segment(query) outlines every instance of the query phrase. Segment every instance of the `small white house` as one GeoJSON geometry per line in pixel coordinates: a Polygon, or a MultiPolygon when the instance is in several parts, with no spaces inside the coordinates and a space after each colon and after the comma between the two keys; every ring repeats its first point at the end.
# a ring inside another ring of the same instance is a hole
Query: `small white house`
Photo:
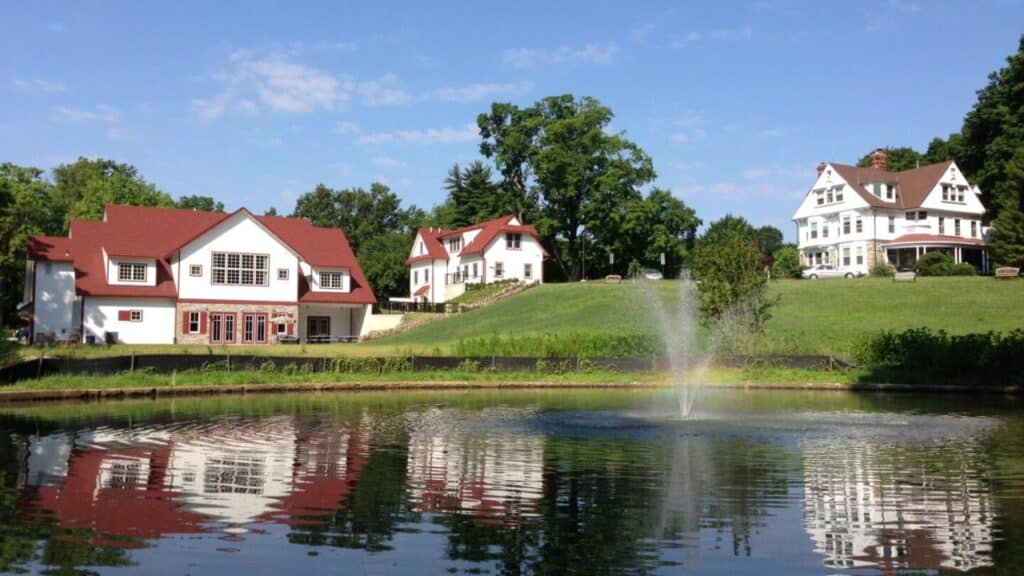
{"type": "Polygon", "coordinates": [[[413,300],[432,303],[445,302],[463,293],[467,283],[490,283],[503,280],[515,280],[526,283],[539,283],[543,281],[543,262],[547,254],[540,242],[538,233],[533,226],[523,224],[517,216],[510,215],[455,230],[419,229],[406,262],[410,267],[410,295],[413,300]]]}
{"type": "Polygon", "coordinates": [[[363,333],[375,298],[341,229],[316,228],[304,219],[256,216],[244,208],[229,214],[162,208],[107,205],[102,221],[73,220],[67,237],[29,237],[25,298],[32,305],[34,338],[93,342],[152,343],[261,344],[284,340],[321,341],[357,338],[363,333]]]}
{"type": "Polygon", "coordinates": [[[858,273],[868,273],[873,266],[883,262],[899,268],[911,268],[922,254],[936,250],[946,252],[957,262],[968,262],[982,272],[988,272],[990,265],[982,220],[985,209],[978,198],[980,191],[969,183],[952,160],[899,172],[887,171],[887,154],[879,148],[872,155],[872,166],[866,168],[833,163],[821,163],[818,167],[818,177],[794,215],[802,264],[808,266],[824,263],[831,263],[858,273]]]}

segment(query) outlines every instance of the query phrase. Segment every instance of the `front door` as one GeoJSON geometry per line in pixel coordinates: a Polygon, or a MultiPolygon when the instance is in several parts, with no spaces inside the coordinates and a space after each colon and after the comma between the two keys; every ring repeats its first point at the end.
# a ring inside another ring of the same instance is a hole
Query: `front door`
{"type": "Polygon", "coordinates": [[[246,313],[243,315],[242,332],[242,343],[267,343],[267,314],[259,313],[246,313]]]}
{"type": "Polygon", "coordinates": [[[330,328],[330,317],[326,316],[309,316],[307,319],[307,340],[318,339],[324,339],[329,338],[331,333],[330,328]]]}

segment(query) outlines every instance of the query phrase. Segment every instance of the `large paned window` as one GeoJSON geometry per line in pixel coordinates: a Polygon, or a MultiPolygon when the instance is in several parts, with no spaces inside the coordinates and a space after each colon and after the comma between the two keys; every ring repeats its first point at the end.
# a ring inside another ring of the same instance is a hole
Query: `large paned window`
{"type": "MultiPolygon", "coordinates": [[[[339,290],[344,288],[343,279],[344,274],[342,272],[320,271],[320,286],[324,289],[335,289],[339,290]]],[[[414,283],[418,283],[418,273],[416,279],[414,283]]]]}
{"type": "Polygon", "coordinates": [[[243,314],[242,331],[242,343],[263,343],[267,342],[267,315],[260,313],[248,313],[243,314]]]}
{"type": "Polygon", "coordinates": [[[212,256],[211,271],[211,280],[214,285],[253,286],[268,286],[269,268],[269,259],[268,255],[214,252],[212,256]]]}
{"type": "Polygon", "coordinates": [[[458,253],[461,249],[461,237],[458,237],[449,239],[448,243],[449,247],[449,253],[458,253]]]}
{"type": "Polygon", "coordinates": [[[844,247],[842,250],[842,262],[843,266],[850,266],[850,251],[849,247],[844,247]]]}
{"type": "Polygon", "coordinates": [[[856,265],[863,265],[864,261],[863,246],[856,246],[856,265]]]}
{"type": "Polygon", "coordinates": [[[888,232],[891,234],[895,233],[895,216],[890,215],[888,218],[888,232]]]}
{"type": "Polygon", "coordinates": [[[124,282],[146,282],[146,265],[143,263],[128,263],[124,262],[118,264],[118,280],[124,282]]]}
{"type": "Polygon", "coordinates": [[[519,249],[521,245],[521,234],[517,233],[508,233],[505,235],[506,241],[506,249],[519,249]]]}

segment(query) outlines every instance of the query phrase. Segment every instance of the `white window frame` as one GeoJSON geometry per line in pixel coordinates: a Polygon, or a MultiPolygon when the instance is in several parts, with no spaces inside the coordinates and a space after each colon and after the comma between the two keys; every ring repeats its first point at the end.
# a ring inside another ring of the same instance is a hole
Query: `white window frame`
{"type": "Polygon", "coordinates": [[[511,250],[517,250],[521,249],[522,233],[506,233],[506,249],[511,250]]]}
{"type": "Polygon", "coordinates": [[[530,280],[533,278],[532,273],[532,263],[524,263],[524,280],[530,280]]]}
{"type": "Polygon", "coordinates": [[[190,277],[202,277],[202,271],[203,267],[202,264],[191,264],[189,269],[189,273],[190,277]]]}
{"type": "Polygon", "coordinates": [[[212,252],[211,257],[211,285],[217,285],[247,287],[264,287],[269,285],[269,255],[237,252],[212,252]]]}
{"type": "Polygon", "coordinates": [[[195,311],[190,311],[189,316],[188,325],[186,326],[186,330],[188,334],[196,334],[200,333],[201,325],[200,317],[200,313],[195,311]],[[195,329],[193,329],[193,324],[195,325],[195,329]]]}
{"type": "Polygon", "coordinates": [[[131,262],[118,262],[118,282],[145,283],[147,279],[147,266],[145,263],[131,262]]]}
{"type": "Polygon", "coordinates": [[[285,281],[289,280],[290,274],[290,270],[287,268],[277,268],[277,281],[285,281]]]}
{"type": "Polygon", "coordinates": [[[495,279],[504,278],[504,263],[499,261],[495,262],[495,279]]]}
{"type": "Polygon", "coordinates": [[[143,310],[139,309],[130,309],[129,312],[129,322],[143,322],[143,310]]]}
{"type": "Polygon", "coordinates": [[[344,290],[344,272],[338,271],[320,271],[320,288],[327,290],[344,290]]]}

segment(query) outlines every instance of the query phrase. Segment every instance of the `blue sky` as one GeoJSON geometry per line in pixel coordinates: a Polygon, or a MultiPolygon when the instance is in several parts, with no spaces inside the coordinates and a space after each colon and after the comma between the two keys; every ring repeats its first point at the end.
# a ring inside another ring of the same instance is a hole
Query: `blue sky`
{"type": "Polygon", "coordinates": [[[442,182],[451,165],[479,158],[474,120],[494,99],[528,105],[545,96],[566,93],[595,96],[617,114],[613,124],[653,156],[660,186],[670,188],[708,222],[729,212],[781,228],[792,239],[791,217],[821,160],[851,162],[878,145],[909,145],[922,149],[932,137],[957,130],[989,73],[1002,66],[1024,30],[1024,3],[1018,1],[932,2],[909,0],[874,2],[718,2],[708,5],[644,2],[547,2],[480,3],[476,2],[345,3],[253,2],[158,3],[142,2],[20,2],[6,5],[0,45],[0,160],[49,168],[82,155],[132,163],[146,178],[173,195],[211,195],[232,208],[291,210],[296,197],[321,182],[338,189],[384,181],[408,203],[427,208],[443,199],[442,182]]]}

